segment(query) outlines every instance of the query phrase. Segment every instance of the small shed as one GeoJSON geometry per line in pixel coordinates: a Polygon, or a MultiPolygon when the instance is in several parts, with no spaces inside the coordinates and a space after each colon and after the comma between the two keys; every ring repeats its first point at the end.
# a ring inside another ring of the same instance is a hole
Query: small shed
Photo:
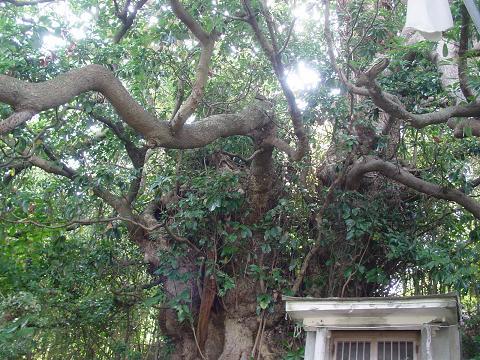
{"type": "Polygon", "coordinates": [[[306,333],[305,360],[461,360],[459,330],[460,303],[457,294],[441,295],[404,297],[342,298],[308,298],[284,297],[287,313],[293,319],[301,322],[306,333]]]}

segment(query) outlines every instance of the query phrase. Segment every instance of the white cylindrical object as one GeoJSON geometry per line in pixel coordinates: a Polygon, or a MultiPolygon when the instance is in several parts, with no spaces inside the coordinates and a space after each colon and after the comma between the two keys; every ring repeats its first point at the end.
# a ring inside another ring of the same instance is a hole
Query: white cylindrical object
{"type": "Polygon", "coordinates": [[[453,20],[449,5],[448,0],[408,0],[407,9],[407,17],[405,27],[417,30],[428,40],[440,40],[441,36],[441,32],[453,27],[453,20]]]}

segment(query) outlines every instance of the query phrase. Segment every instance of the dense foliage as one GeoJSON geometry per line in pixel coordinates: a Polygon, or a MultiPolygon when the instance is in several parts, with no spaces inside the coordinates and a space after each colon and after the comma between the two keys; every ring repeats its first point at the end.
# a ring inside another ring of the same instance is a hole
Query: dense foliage
{"type": "MultiPolygon", "coordinates": [[[[453,1],[455,27],[446,33],[441,45],[423,40],[414,44],[402,31],[406,8],[400,1],[332,1],[329,28],[325,28],[324,5],[317,1],[250,1],[261,31],[276,33],[284,76],[279,76],[244,15],[247,7],[236,1],[221,0],[209,2],[190,0],[182,4],[207,32],[219,32],[208,70],[209,78],[203,96],[185,126],[219,115],[237,113],[259,99],[271,103],[276,134],[292,147],[299,142],[292,126],[292,106],[280,80],[286,81],[301,115],[309,147],[300,161],[278,147],[260,147],[267,125],[242,136],[223,137],[202,146],[153,146],[137,131],[122,121],[111,101],[97,91],[84,92],[67,103],[38,113],[31,120],[0,137],[2,178],[0,197],[0,359],[164,359],[175,355],[179,340],[164,324],[172,310],[179,330],[202,344],[202,316],[215,325],[237,311],[239,317],[253,319],[251,357],[301,359],[303,340],[297,337],[295,324],[285,321],[281,295],[352,296],[419,295],[458,292],[465,309],[464,350],[467,359],[479,354],[480,232],[476,215],[457,202],[447,201],[378,172],[368,172],[353,186],[348,186],[349,170],[358,161],[372,155],[390,162],[423,180],[477,197],[480,144],[469,126],[459,138],[446,122],[420,128],[390,117],[369,98],[350,93],[335,68],[342,67],[350,80],[382,54],[392,61],[378,80],[381,88],[398,96],[409,111],[425,114],[456,103],[459,81],[444,85],[442,69],[457,63],[448,46],[460,41],[461,1],[453,1]],[[130,201],[131,218],[113,205],[109,195],[130,201]],[[332,31],[337,64],[329,56],[328,31],[332,31]],[[202,311],[210,288],[215,293],[206,311],[202,311]],[[148,241],[136,237],[144,231],[148,241]],[[269,166],[265,153],[273,159],[269,166]]],[[[112,71],[138,103],[157,118],[167,122],[175,117],[177,102],[195,89],[196,67],[203,49],[166,0],[130,2],[83,0],[79,1],[45,1],[20,7],[21,1],[0,1],[0,73],[31,82],[42,82],[90,64],[99,64],[112,71]],[[133,22],[121,33],[130,15],[133,22]]],[[[480,86],[478,60],[473,55],[468,62],[469,85],[474,92],[480,86]]],[[[11,116],[13,108],[0,102],[1,119],[11,116]]],[[[469,47],[478,39],[473,27],[469,28],[469,47]]],[[[209,333],[219,337],[212,324],[209,333]]]]}

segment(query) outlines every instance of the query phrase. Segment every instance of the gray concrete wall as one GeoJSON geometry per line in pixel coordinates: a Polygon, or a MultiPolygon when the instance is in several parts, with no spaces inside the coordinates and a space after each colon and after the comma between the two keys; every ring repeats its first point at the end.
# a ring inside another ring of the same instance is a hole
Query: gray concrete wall
{"type": "Polygon", "coordinates": [[[424,325],[421,334],[421,350],[422,360],[460,360],[461,358],[459,333],[458,326],[452,326],[444,327],[432,325],[424,325]]]}

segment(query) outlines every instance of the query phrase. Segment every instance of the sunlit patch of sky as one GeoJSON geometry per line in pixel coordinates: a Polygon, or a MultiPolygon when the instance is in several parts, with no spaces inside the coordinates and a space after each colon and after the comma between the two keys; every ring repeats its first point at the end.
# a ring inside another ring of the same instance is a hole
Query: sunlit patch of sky
{"type": "Polygon", "coordinates": [[[309,103],[300,97],[297,97],[296,99],[296,103],[299,109],[303,111],[304,110],[307,108],[308,104],[309,103]]]}
{"type": "Polygon", "coordinates": [[[185,39],[187,40],[183,40],[185,41],[183,42],[188,50],[192,50],[196,45],[196,41],[192,39],[185,39]]]}
{"type": "Polygon", "coordinates": [[[94,124],[88,128],[88,133],[91,135],[96,136],[100,136],[104,130],[102,126],[98,124],[94,124]]]}
{"type": "Polygon", "coordinates": [[[307,26],[309,22],[313,22],[317,24],[321,24],[322,15],[318,6],[317,2],[307,3],[301,4],[296,7],[293,12],[294,17],[296,20],[294,29],[296,33],[302,33],[308,30],[307,26]]]}
{"type": "Polygon", "coordinates": [[[71,159],[67,159],[65,162],[66,165],[73,170],[78,170],[78,169],[81,165],[79,161],[73,158],[69,158],[71,159]]]}
{"type": "Polygon", "coordinates": [[[303,61],[300,61],[293,69],[288,72],[287,77],[287,82],[292,91],[297,92],[308,90],[312,90],[316,88],[321,80],[320,76],[316,70],[303,61]]]}
{"type": "Polygon", "coordinates": [[[60,37],[50,34],[48,34],[43,36],[41,50],[44,52],[55,51],[66,46],[67,46],[67,44],[66,40],[60,37]]]}
{"type": "Polygon", "coordinates": [[[333,90],[332,88],[329,95],[332,96],[336,96],[340,95],[341,91],[342,90],[338,88],[334,88],[333,90]]]}
{"type": "Polygon", "coordinates": [[[156,16],[150,16],[148,20],[148,26],[153,27],[157,26],[157,25],[159,21],[158,17],[156,16]]]}
{"type": "MultiPolygon", "coordinates": [[[[57,2],[53,3],[40,4],[38,12],[34,15],[26,15],[22,18],[17,19],[17,23],[22,24],[33,22],[39,22],[40,17],[45,16],[51,16],[53,13],[60,20],[68,25],[67,31],[73,40],[79,41],[87,37],[88,34],[93,25],[94,20],[98,12],[97,8],[93,7],[88,11],[84,11],[80,14],[75,14],[67,2],[57,2]]],[[[41,51],[45,53],[56,51],[69,45],[69,43],[65,37],[54,33],[53,29],[61,27],[57,21],[52,20],[49,28],[53,31],[45,34],[42,39],[41,51]]]]}
{"type": "Polygon", "coordinates": [[[196,115],[194,114],[192,114],[186,121],[187,124],[190,124],[194,122],[196,118],[196,115]]]}

